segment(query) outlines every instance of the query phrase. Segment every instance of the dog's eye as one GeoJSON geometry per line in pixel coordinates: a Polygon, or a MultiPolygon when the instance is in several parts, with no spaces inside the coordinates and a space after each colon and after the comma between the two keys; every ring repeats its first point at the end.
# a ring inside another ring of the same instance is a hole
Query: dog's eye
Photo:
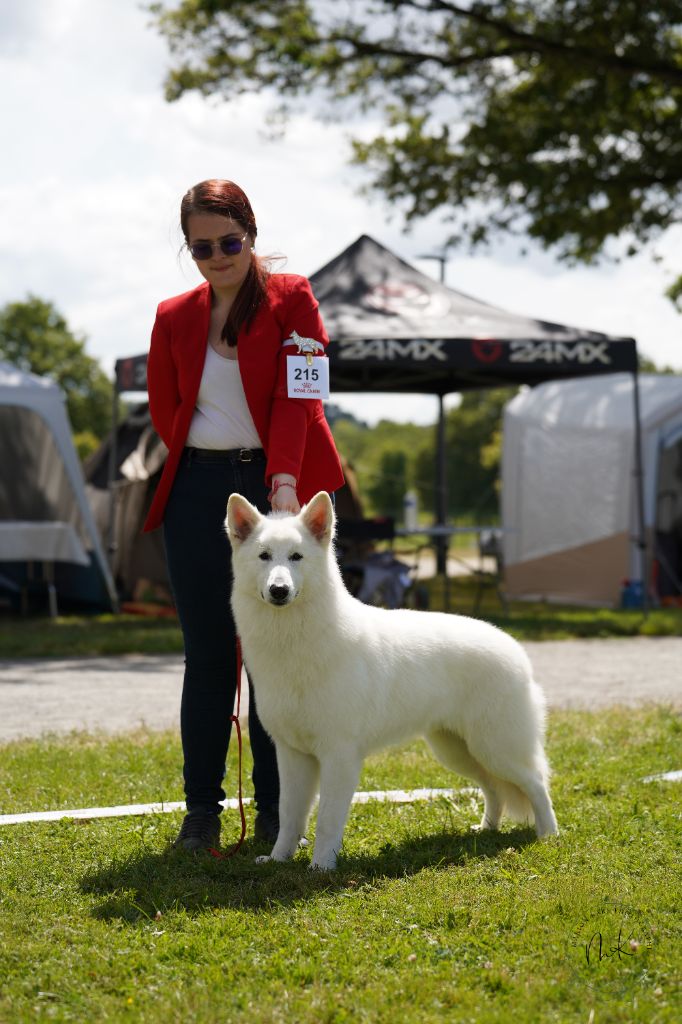
{"type": "Polygon", "coordinates": [[[289,560],[292,561],[298,561],[302,559],[303,557],[301,553],[295,552],[289,556],[289,560]]]}
{"type": "Polygon", "coordinates": [[[272,557],[270,553],[266,551],[262,551],[258,556],[260,560],[265,561],[269,561],[273,558],[272,557]]]}

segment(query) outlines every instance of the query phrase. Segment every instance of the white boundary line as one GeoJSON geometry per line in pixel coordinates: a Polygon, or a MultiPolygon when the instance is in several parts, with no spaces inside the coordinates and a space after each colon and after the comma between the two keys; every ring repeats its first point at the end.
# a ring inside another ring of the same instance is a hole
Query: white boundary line
{"type": "MultiPolygon", "coordinates": [[[[185,801],[138,804],[31,812],[15,814],[0,815],[0,826],[67,819],[90,819],[171,813],[185,810],[185,801]]],[[[353,797],[352,804],[366,804],[372,802],[385,802],[401,804],[433,800],[440,798],[454,799],[458,796],[479,797],[481,791],[474,787],[464,787],[460,789],[418,789],[409,791],[399,790],[356,792],[353,797]]],[[[645,777],[642,781],[646,783],[656,781],[682,781],[682,771],[673,771],[666,773],[645,777]]],[[[238,809],[239,803],[238,799],[232,798],[222,802],[224,808],[231,810],[238,809]]],[[[252,803],[252,798],[243,798],[244,806],[252,803]]]]}
{"type": "Polygon", "coordinates": [[[682,770],[676,770],[668,772],[649,776],[642,779],[643,782],[648,783],[658,781],[673,781],[675,782],[682,781],[682,770]]]}
{"type": "MultiPolygon", "coordinates": [[[[76,809],[32,812],[4,815],[0,815],[0,826],[45,821],[54,821],[64,819],[87,819],[169,813],[185,809],[185,801],[177,802],[123,805],[110,807],[97,807],[76,809]]],[[[409,791],[398,790],[359,792],[355,793],[352,802],[358,804],[373,802],[408,803],[431,800],[440,798],[453,799],[457,796],[471,796],[480,794],[476,788],[468,787],[457,790],[451,789],[420,789],[409,791]]],[[[232,798],[222,802],[225,809],[237,809],[239,805],[238,799],[232,798]]],[[[251,798],[244,798],[243,802],[246,806],[252,802],[251,798]]]]}

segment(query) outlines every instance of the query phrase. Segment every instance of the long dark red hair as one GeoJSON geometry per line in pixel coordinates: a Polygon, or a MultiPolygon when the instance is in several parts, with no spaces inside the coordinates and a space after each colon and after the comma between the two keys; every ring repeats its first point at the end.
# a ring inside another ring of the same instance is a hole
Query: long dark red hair
{"type": "MultiPolygon", "coordinates": [[[[255,243],[257,232],[256,220],[250,203],[246,195],[238,185],[229,180],[211,179],[202,182],[189,189],[182,199],[180,219],[185,242],[189,243],[188,230],[188,218],[195,213],[213,213],[235,220],[255,243]]],[[[267,298],[267,283],[270,272],[265,261],[252,252],[249,270],[233,303],[220,336],[232,347],[236,345],[239,332],[243,327],[249,328],[260,306],[267,298]]]]}

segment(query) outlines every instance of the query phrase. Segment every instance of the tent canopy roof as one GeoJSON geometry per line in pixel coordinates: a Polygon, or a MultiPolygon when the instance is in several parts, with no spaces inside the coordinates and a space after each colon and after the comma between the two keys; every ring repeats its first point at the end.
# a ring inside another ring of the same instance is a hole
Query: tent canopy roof
{"type": "MultiPolygon", "coordinates": [[[[85,491],[81,467],[74,447],[62,389],[51,379],[25,372],[6,362],[0,362],[0,415],[6,435],[0,472],[0,519],[10,522],[68,524],[74,528],[84,547],[93,553],[93,566],[83,567],[83,573],[68,584],[60,583],[60,593],[68,593],[71,587],[71,596],[93,595],[96,603],[116,605],[116,592],[85,491]]],[[[4,572],[11,577],[9,569],[14,561],[24,562],[23,558],[6,560],[4,572]]],[[[72,564],[72,558],[63,558],[64,563],[72,564]]]]}
{"type": "Polygon", "coordinates": [[[636,344],[632,338],[620,338],[513,314],[449,288],[421,273],[365,234],[310,277],[330,339],[336,343],[329,347],[333,391],[389,391],[445,394],[451,391],[502,384],[536,383],[550,379],[637,370],[636,344]]]}
{"type": "MultiPolygon", "coordinates": [[[[505,412],[507,416],[555,428],[622,431],[631,435],[633,428],[632,405],[632,382],[629,375],[622,374],[603,379],[579,380],[547,383],[537,388],[520,393],[507,406],[505,412]]],[[[682,376],[643,374],[638,378],[641,408],[641,423],[644,428],[653,427],[677,412],[682,416],[682,376]]]]}
{"type": "Polygon", "coordinates": [[[21,404],[26,398],[30,396],[32,406],[37,401],[45,400],[48,404],[56,401],[63,402],[63,393],[57,384],[48,377],[41,377],[31,373],[23,371],[8,362],[0,361],[0,396],[5,403],[10,397],[14,404],[21,404]]]}

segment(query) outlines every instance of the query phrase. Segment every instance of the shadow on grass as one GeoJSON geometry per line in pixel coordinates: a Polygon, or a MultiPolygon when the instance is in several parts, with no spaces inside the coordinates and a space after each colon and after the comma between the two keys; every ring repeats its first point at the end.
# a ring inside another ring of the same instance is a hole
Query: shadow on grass
{"type": "Polygon", "coordinates": [[[380,885],[386,880],[414,875],[427,868],[447,868],[497,856],[510,847],[518,850],[537,840],[534,829],[518,827],[502,833],[440,833],[412,838],[396,845],[385,844],[376,855],[341,855],[336,872],[309,871],[311,848],[298,854],[292,862],[256,865],[255,856],[269,851],[269,847],[255,840],[247,841],[235,857],[228,860],[219,860],[204,852],[194,854],[168,849],[160,853],[148,850],[113,861],[106,867],[90,872],[81,879],[82,891],[105,897],[92,911],[94,917],[105,920],[116,919],[136,924],[145,919],[153,919],[157,912],[198,914],[218,908],[232,908],[256,912],[287,906],[334,892],[350,893],[380,885]]]}

